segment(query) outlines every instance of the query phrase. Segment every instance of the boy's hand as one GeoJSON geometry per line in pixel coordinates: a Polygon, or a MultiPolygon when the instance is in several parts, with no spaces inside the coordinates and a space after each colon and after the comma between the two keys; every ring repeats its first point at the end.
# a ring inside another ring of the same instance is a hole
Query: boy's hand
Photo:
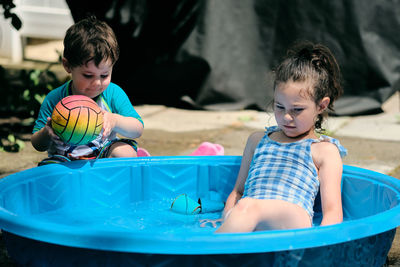
{"type": "Polygon", "coordinates": [[[133,139],[141,136],[143,129],[143,125],[137,118],[126,116],[126,117],[117,113],[111,113],[107,111],[102,109],[103,117],[103,126],[102,141],[106,140],[113,131],[124,137],[133,139]]]}
{"type": "Polygon", "coordinates": [[[60,138],[59,136],[55,134],[52,128],[51,123],[51,118],[49,117],[48,116],[46,125],[44,127],[44,133],[49,137],[51,141],[59,145],[65,144],[64,143],[60,138]]]}
{"type": "Polygon", "coordinates": [[[105,110],[102,110],[103,116],[103,135],[102,139],[105,140],[111,133],[116,125],[117,121],[117,120],[113,114],[105,110]]]}

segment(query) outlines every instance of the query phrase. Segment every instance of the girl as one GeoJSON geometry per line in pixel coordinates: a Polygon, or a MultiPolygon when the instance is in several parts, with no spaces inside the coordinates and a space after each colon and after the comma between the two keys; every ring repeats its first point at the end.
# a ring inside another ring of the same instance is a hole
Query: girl
{"type": "Polygon", "coordinates": [[[313,218],[313,206],[315,197],[320,189],[323,217],[321,225],[328,225],[342,222],[343,218],[341,196],[342,157],[347,153],[337,140],[323,135],[318,138],[317,133],[322,131],[323,116],[328,109],[333,110],[333,103],[342,93],[339,77],[340,73],[338,65],[330,50],[322,45],[304,42],[296,45],[289,51],[287,57],[277,68],[274,86],[274,98],[273,105],[275,118],[278,125],[267,128],[265,132],[256,132],[249,137],[245,148],[238,177],[234,188],[227,199],[223,215],[224,221],[217,232],[246,232],[271,229],[287,229],[311,227],[313,218]]]}

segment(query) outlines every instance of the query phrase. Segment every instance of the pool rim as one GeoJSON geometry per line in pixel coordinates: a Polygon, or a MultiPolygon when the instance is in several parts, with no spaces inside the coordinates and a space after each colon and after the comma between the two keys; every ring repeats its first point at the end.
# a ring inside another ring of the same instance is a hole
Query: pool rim
{"type": "MultiPolygon", "coordinates": [[[[63,225],[61,232],[57,230],[58,223],[29,221],[26,216],[18,216],[0,207],[0,229],[27,238],[54,244],[81,248],[123,252],[137,253],[193,255],[216,254],[261,253],[332,245],[362,238],[382,233],[396,228],[400,223],[400,204],[392,208],[374,215],[333,225],[303,229],[266,231],[253,233],[213,234],[211,240],[209,234],[197,234],[185,235],[169,234],[156,237],[147,233],[134,232],[134,237],[125,231],[98,231],[88,232],[87,228],[80,230],[75,227],[63,225]],[[296,242],[288,242],[289,239],[296,242]]],[[[189,163],[194,160],[200,160],[204,162],[218,160],[223,162],[236,163],[240,164],[241,156],[164,156],[158,157],[123,159],[114,159],[67,163],[68,167],[79,167],[73,171],[81,171],[101,165],[120,163],[127,161],[139,164],[167,164],[171,162],[189,163]]],[[[370,170],[354,166],[344,165],[343,174],[370,179],[389,187],[396,192],[400,194],[400,181],[393,177],[370,170]]],[[[31,175],[53,167],[43,166],[30,169],[4,177],[0,181],[0,195],[4,188],[4,184],[14,179],[20,179],[25,175],[31,175]]]]}

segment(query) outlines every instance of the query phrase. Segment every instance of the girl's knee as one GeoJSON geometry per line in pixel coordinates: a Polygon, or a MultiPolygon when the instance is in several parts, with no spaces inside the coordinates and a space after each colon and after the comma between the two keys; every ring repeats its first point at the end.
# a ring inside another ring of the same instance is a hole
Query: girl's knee
{"type": "Polygon", "coordinates": [[[256,200],[255,202],[254,199],[246,198],[244,198],[239,201],[238,202],[235,207],[236,212],[239,213],[244,216],[253,216],[257,214],[258,212],[256,200]]]}
{"type": "Polygon", "coordinates": [[[107,157],[110,158],[130,157],[136,157],[137,155],[137,153],[134,148],[130,145],[123,142],[118,142],[114,144],[111,147],[107,157]]]}
{"type": "Polygon", "coordinates": [[[232,208],[229,214],[228,213],[224,222],[221,226],[216,232],[249,232],[254,231],[258,223],[259,219],[258,213],[253,202],[253,201],[246,199],[242,199],[232,208]]]}
{"type": "Polygon", "coordinates": [[[238,209],[247,209],[252,207],[253,205],[254,207],[254,200],[249,198],[243,198],[238,201],[237,205],[236,205],[238,209]]]}

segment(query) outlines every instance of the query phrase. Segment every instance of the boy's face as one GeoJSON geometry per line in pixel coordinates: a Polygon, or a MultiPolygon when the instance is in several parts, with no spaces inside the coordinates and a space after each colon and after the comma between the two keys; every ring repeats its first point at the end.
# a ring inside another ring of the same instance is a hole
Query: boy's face
{"type": "Polygon", "coordinates": [[[87,64],[71,68],[68,64],[68,61],[63,57],[63,65],[65,69],[72,77],[72,81],[71,90],[74,95],[78,94],[87,96],[91,98],[95,98],[99,95],[107,88],[111,81],[111,77],[113,66],[110,61],[102,61],[97,67],[93,60],[88,62],[87,64]]]}

